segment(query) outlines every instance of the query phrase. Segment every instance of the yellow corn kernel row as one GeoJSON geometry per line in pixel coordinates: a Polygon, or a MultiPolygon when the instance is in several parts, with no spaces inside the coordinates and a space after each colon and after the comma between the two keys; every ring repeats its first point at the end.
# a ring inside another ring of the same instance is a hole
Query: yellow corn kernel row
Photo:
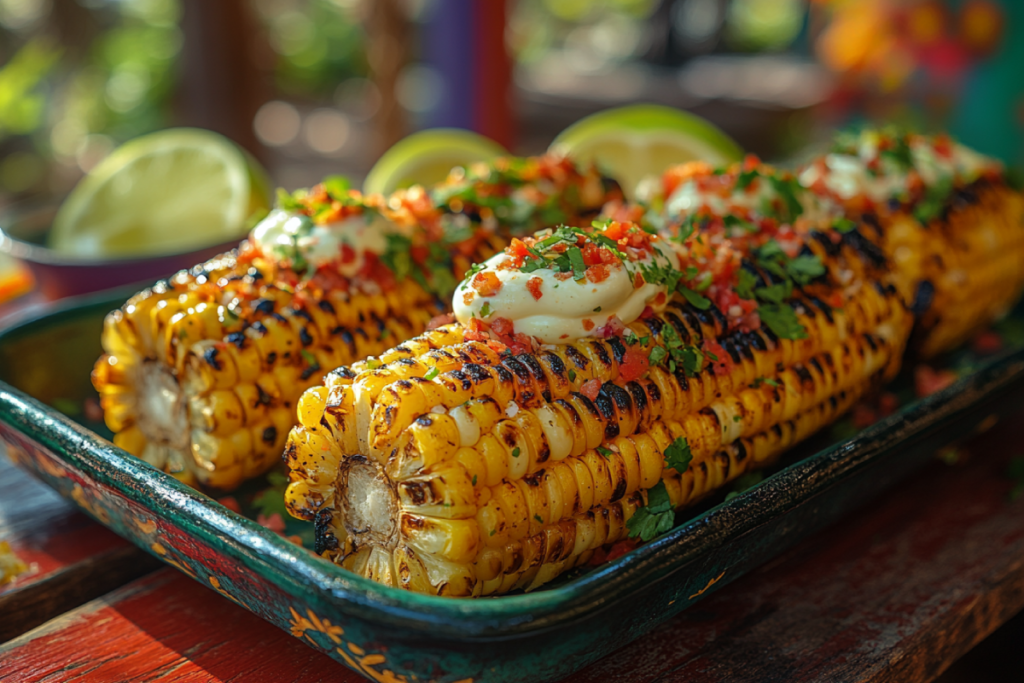
{"type": "Polygon", "coordinates": [[[896,372],[912,319],[893,288],[863,287],[842,309],[825,314],[804,301],[799,316],[809,335],[803,340],[775,339],[765,332],[725,334],[717,317],[674,301],[665,313],[629,326],[637,337],[650,336],[647,349],[664,342],[663,327],[670,324],[685,344],[713,338],[735,355],[733,371],[718,376],[709,368],[692,377],[656,366],[636,382],[617,382],[622,340],[587,339],[517,356],[501,356],[483,342],[458,343],[457,325],[430,331],[411,343],[411,348],[430,349],[418,357],[403,355],[381,367],[340,372],[303,397],[285,456],[292,480],[285,497],[292,515],[317,520],[323,552],[334,561],[375,580],[420,591],[457,595],[479,595],[537,585],[587,558],[596,547],[625,537],[625,524],[652,486],[663,480],[675,506],[689,504],[749,468],[761,466],[838,415],[867,390],[896,372]],[[679,437],[686,439],[694,459],[684,474],[665,469],[664,450],[679,437]],[[590,378],[603,382],[597,398],[591,401],[577,391],[590,378]]]}
{"type": "Polygon", "coordinates": [[[946,213],[922,227],[913,216],[902,214],[894,218],[886,230],[898,230],[901,222],[905,233],[914,229],[921,237],[921,272],[919,280],[932,290],[929,306],[923,299],[914,344],[924,358],[933,356],[961,345],[981,328],[1004,315],[1017,300],[1024,285],[1024,196],[1004,186],[977,184],[954,196],[946,213]]]}
{"type": "Polygon", "coordinates": [[[303,390],[320,382],[326,370],[384,351],[397,339],[409,338],[425,330],[429,320],[444,310],[428,292],[409,279],[391,291],[376,294],[329,292],[315,305],[300,306],[292,294],[259,279],[236,285],[231,294],[259,301],[259,310],[248,308],[244,320],[229,311],[224,289],[212,283],[231,275],[228,268],[207,269],[203,278],[181,273],[164,286],[142,293],[106,318],[103,335],[105,354],[95,365],[93,376],[108,427],[115,432],[114,443],[155,466],[175,474],[186,481],[227,490],[268,469],[278,459],[289,429],[294,425],[295,405],[303,390]]]}

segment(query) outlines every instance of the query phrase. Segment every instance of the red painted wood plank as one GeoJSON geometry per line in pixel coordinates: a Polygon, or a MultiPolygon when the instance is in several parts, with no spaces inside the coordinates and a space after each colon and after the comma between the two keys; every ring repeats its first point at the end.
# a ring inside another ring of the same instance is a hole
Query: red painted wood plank
{"type": "MultiPolygon", "coordinates": [[[[860,513],[801,544],[772,563],[735,582],[632,645],[573,676],[570,683],[632,681],[928,681],[1024,606],[1024,499],[1011,504],[1006,498],[1012,484],[1003,476],[1008,456],[1016,452],[1019,429],[1009,420],[971,445],[968,462],[952,468],[937,462],[917,477],[860,513]]],[[[0,647],[0,679],[13,682],[50,680],[246,681],[319,680],[358,681],[358,676],[197,583],[168,569],[142,579],[0,647]]]]}
{"type": "Polygon", "coordinates": [[[146,680],[154,683],[162,681],[304,681],[329,680],[347,683],[364,680],[358,675],[169,567],[136,581],[104,598],[90,603],[0,647],[0,680],[12,683],[47,680],[103,682],[146,680]]]}
{"type": "Polygon", "coordinates": [[[28,571],[0,589],[0,643],[30,629],[47,620],[109,591],[155,568],[159,564],[143,552],[78,511],[54,491],[15,466],[4,456],[0,446],[0,541],[8,541],[15,555],[30,567],[28,571]]]}
{"type": "Polygon", "coordinates": [[[821,681],[931,681],[968,650],[1024,608],[1024,498],[1011,503],[1007,498],[1012,485],[1005,475],[1009,457],[1019,453],[1021,416],[1016,416],[960,450],[964,464],[951,467],[936,461],[913,481],[905,483],[863,511],[807,541],[668,622],[620,654],[612,655],[570,678],[570,683],[644,681],[730,682],[821,681]]]}

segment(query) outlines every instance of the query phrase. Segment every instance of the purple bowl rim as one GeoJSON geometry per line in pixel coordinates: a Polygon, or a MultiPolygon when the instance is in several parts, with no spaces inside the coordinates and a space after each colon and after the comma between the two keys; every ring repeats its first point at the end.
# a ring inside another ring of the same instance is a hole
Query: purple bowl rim
{"type": "Polygon", "coordinates": [[[236,239],[175,253],[143,256],[96,259],[69,257],[60,254],[52,249],[14,237],[5,229],[5,225],[14,222],[15,219],[50,209],[55,209],[59,204],[58,200],[29,199],[9,205],[0,209],[0,252],[30,263],[54,266],[79,267],[123,266],[131,264],[142,264],[183,259],[190,256],[211,252],[227,251],[236,247],[245,239],[244,235],[236,239]]]}

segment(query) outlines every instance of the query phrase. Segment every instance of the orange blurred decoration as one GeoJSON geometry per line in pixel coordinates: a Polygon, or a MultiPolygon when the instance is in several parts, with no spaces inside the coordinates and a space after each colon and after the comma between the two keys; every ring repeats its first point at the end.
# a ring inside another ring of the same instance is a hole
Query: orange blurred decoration
{"type": "Polygon", "coordinates": [[[888,93],[900,89],[918,74],[945,87],[957,81],[974,62],[994,51],[1001,38],[1004,16],[1001,8],[990,0],[968,0],[956,11],[935,0],[819,0],[815,4],[826,9],[829,21],[816,40],[816,50],[822,62],[831,69],[846,76],[861,87],[888,93]]]}

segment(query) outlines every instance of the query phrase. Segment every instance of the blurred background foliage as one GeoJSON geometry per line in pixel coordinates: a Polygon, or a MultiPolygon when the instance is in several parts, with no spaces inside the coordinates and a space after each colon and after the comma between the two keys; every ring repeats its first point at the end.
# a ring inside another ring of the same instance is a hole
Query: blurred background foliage
{"type": "MultiPolygon", "coordinates": [[[[523,0],[506,0],[505,40],[513,67],[506,106],[513,110],[515,152],[536,152],[567,124],[591,111],[632,101],[654,101],[690,109],[713,120],[751,150],[777,159],[795,153],[836,125],[860,119],[901,120],[932,128],[949,126],[969,143],[1018,164],[1023,160],[1024,83],[1019,70],[1024,61],[1024,3],[1014,0],[523,0]]],[[[237,138],[267,165],[278,183],[290,187],[311,183],[324,173],[341,172],[359,178],[380,151],[381,141],[423,125],[445,124],[440,99],[460,96],[459,74],[432,59],[425,35],[461,18],[454,14],[477,0],[141,0],[0,0],[0,205],[34,194],[60,194],[118,143],[153,129],[194,122],[195,98],[185,86],[218,67],[206,53],[189,62],[190,12],[202,19],[219,5],[236,14],[244,41],[230,45],[241,52],[256,103],[241,113],[237,138]]],[[[459,24],[462,40],[473,42],[473,26],[459,24]]],[[[500,65],[473,63],[475,70],[500,69],[500,65]]]]}

